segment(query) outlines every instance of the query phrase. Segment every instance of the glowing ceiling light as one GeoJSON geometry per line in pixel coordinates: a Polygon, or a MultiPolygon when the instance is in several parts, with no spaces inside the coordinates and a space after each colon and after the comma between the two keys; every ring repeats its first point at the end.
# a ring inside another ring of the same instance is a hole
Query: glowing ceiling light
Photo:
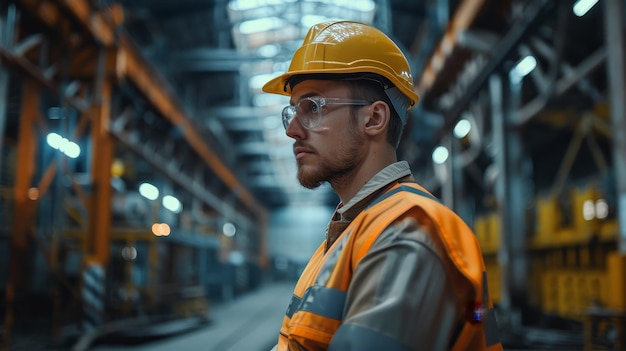
{"type": "Polygon", "coordinates": [[[49,146],[62,152],[67,156],[71,158],[77,158],[80,154],[81,151],[79,145],[67,139],[56,133],[49,133],[46,138],[46,142],[47,142],[49,146]]]}
{"type": "Polygon", "coordinates": [[[275,17],[266,17],[245,21],[239,25],[239,32],[243,34],[250,34],[268,31],[281,28],[285,26],[285,20],[275,17]]]}
{"type": "Polygon", "coordinates": [[[136,259],[137,257],[137,250],[135,247],[131,246],[127,246],[123,248],[121,254],[124,259],[131,261],[136,259]]]}
{"type": "Polygon", "coordinates": [[[334,6],[341,7],[353,10],[364,12],[368,12],[373,11],[376,7],[375,1],[369,0],[357,0],[359,1],[351,0],[304,0],[307,2],[313,2],[331,4],[334,6]]]}
{"type": "Polygon", "coordinates": [[[268,44],[262,46],[257,49],[257,53],[261,56],[267,58],[271,58],[277,55],[280,51],[280,46],[279,46],[275,44],[268,44]]]}
{"type": "Polygon", "coordinates": [[[537,62],[533,56],[529,55],[521,59],[511,71],[511,77],[514,81],[518,82],[524,77],[530,73],[536,68],[537,62]]]}
{"type": "Polygon", "coordinates": [[[597,4],[598,0],[578,0],[573,6],[573,11],[576,16],[581,17],[585,15],[591,8],[597,4]]]}
{"type": "Polygon", "coordinates": [[[63,150],[66,156],[67,156],[71,158],[77,158],[80,154],[81,151],[79,146],[75,143],[70,141],[68,141],[63,150]]]}
{"type": "Polygon", "coordinates": [[[248,83],[250,89],[261,89],[265,83],[266,83],[277,75],[272,73],[273,74],[261,74],[251,77],[248,83]]]}
{"type": "Polygon", "coordinates": [[[231,0],[228,5],[232,10],[237,11],[243,11],[255,9],[261,7],[270,6],[283,5],[289,3],[293,3],[298,0],[231,0]]]}
{"type": "Polygon", "coordinates": [[[165,195],[162,200],[162,204],[164,207],[172,212],[176,213],[180,213],[182,210],[182,204],[176,197],[169,195],[165,195]]]}
{"type": "Polygon", "coordinates": [[[308,28],[316,24],[328,21],[339,20],[338,18],[331,18],[326,16],[320,15],[304,15],[303,17],[302,15],[300,22],[302,27],[307,28],[308,28]]]}
{"type": "Polygon", "coordinates": [[[471,123],[470,121],[466,119],[461,119],[456,125],[453,131],[453,134],[459,139],[461,139],[468,135],[471,130],[471,123]]]}
{"type": "Polygon", "coordinates": [[[437,164],[441,164],[445,163],[449,156],[449,152],[447,148],[443,146],[439,146],[433,151],[432,156],[433,161],[437,164]]]}
{"type": "Polygon", "coordinates": [[[55,133],[49,133],[46,138],[48,145],[54,148],[55,149],[59,149],[63,139],[59,134],[55,133]]]}
{"type": "Polygon", "coordinates": [[[583,218],[588,221],[589,221],[595,218],[595,206],[593,201],[591,200],[585,200],[583,204],[582,212],[583,214],[583,218]]]}
{"type": "Polygon", "coordinates": [[[596,214],[597,218],[602,219],[604,219],[608,217],[609,213],[609,206],[606,200],[602,199],[598,199],[595,204],[596,210],[596,214]]]}
{"type": "Polygon", "coordinates": [[[234,224],[229,222],[225,222],[222,229],[224,235],[228,237],[233,237],[236,233],[236,228],[234,224]]]}
{"type": "Polygon", "coordinates": [[[171,229],[169,225],[165,223],[154,223],[152,226],[152,233],[156,236],[166,236],[170,235],[171,231],[171,229]]]}
{"type": "Polygon", "coordinates": [[[159,194],[159,190],[153,185],[149,183],[142,183],[139,187],[139,193],[146,198],[150,200],[154,200],[158,198],[159,194]]]}

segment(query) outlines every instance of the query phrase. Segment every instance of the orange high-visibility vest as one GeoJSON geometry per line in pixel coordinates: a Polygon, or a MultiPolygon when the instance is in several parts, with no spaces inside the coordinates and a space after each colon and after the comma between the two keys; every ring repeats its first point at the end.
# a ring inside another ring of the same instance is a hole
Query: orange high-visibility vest
{"type": "Polygon", "coordinates": [[[309,351],[327,349],[334,334],[341,324],[346,297],[354,269],[382,232],[399,217],[414,216],[420,222],[431,220],[435,232],[431,233],[451,262],[453,272],[449,272],[454,282],[470,288],[466,293],[468,312],[451,350],[487,350],[491,351],[502,350],[502,346],[498,338],[496,322],[492,312],[492,305],[488,296],[484,261],[476,237],[468,226],[452,211],[440,203],[422,187],[414,183],[400,183],[393,186],[358,215],[342,233],[328,251],[324,253],[325,242],[316,250],[297,283],[280,331],[277,350],[281,351],[305,349],[309,351]]]}

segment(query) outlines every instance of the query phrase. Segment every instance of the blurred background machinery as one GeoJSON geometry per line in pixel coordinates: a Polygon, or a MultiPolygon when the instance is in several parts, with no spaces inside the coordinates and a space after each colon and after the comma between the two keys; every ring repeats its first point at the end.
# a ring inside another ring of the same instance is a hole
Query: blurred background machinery
{"type": "Polygon", "coordinates": [[[410,59],[420,103],[412,112],[398,156],[410,162],[416,179],[462,216],[474,229],[485,255],[489,282],[507,349],[626,349],[626,8],[623,0],[434,0],[414,1],[392,0],[6,0],[0,1],[0,325],[2,349],[39,349],[77,339],[115,325],[147,325],[175,320],[206,322],[212,307],[253,292],[263,285],[296,278],[318,243],[337,200],[328,186],[310,192],[297,183],[290,139],[284,135],[279,115],[288,98],[261,93],[262,83],[286,70],[291,56],[311,24],[332,19],[349,19],[372,23],[393,38],[410,59]]]}

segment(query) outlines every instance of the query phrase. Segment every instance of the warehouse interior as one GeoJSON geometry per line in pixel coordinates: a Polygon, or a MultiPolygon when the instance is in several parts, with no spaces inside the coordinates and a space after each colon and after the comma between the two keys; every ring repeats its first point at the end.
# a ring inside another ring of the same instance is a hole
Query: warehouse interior
{"type": "Polygon", "coordinates": [[[626,3],[622,0],[113,0],[1,0],[0,15],[0,350],[64,350],[86,333],[125,321],[204,320],[219,303],[233,302],[269,283],[295,280],[322,237],[338,200],[328,185],[312,191],[298,184],[291,139],[286,136],[279,116],[289,98],[261,93],[261,84],[287,70],[290,59],[312,24],[333,19],[349,19],[373,24],[396,41],[409,60],[420,101],[411,113],[397,156],[409,162],[415,179],[459,214],[474,231],[482,250],[505,349],[626,350],[626,3]]]}

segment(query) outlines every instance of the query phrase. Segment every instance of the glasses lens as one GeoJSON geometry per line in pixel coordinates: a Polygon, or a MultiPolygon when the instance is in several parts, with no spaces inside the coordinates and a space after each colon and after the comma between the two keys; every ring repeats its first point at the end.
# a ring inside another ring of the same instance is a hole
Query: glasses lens
{"type": "Polygon", "coordinates": [[[315,128],[319,124],[321,116],[320,115],[320,108],[316,100],[309,98],[301,100],[298,104],[297,109],[297,115],[299,120],[303,127],[308,129],[315,128]]]}
{"type": "Polygon", "coordinates": [[[321,120],[321,112],[320,103],[316,100],[312,98],[304,98],[295,106],[286,106],[282,112],[282,120],[284,128],[287,129],[289,125],[296,116],[300,124],[307,129],[312,129],[317,127],[321,120]]]}
{"type": "Polygon", "coordinates": [[[287,106],[283,109],[282,114],[282,120],[284,128],[287,129],[287,128],[295,116],[295,111],[296,107],[294,106],[287,106]]]}

